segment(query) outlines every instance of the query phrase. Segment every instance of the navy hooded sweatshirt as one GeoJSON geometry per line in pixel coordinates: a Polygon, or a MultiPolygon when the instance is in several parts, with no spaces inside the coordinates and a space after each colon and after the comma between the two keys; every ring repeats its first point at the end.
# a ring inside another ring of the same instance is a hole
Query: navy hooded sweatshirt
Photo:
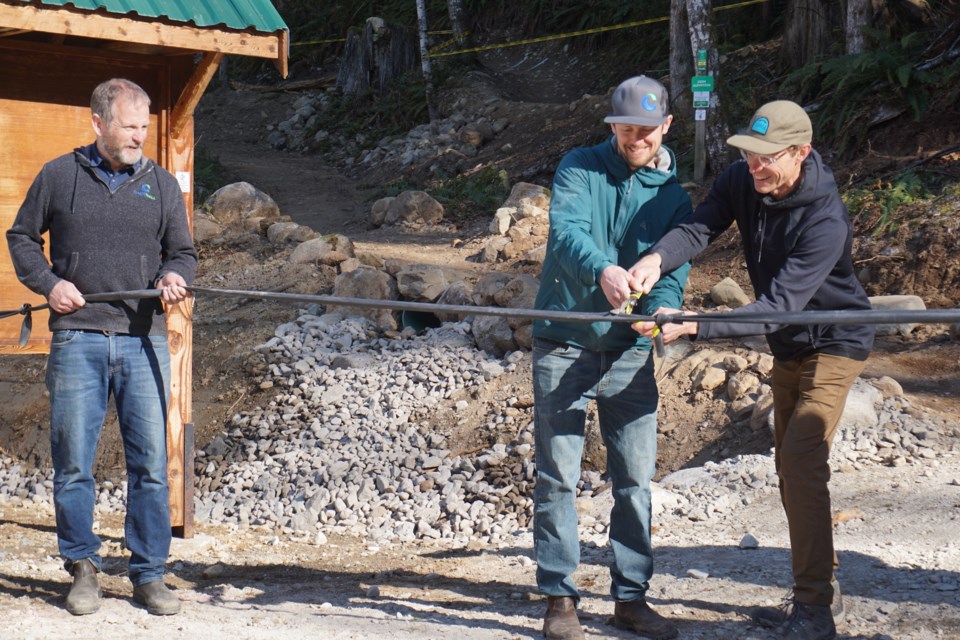
{"type": "MultiPolygon", "coordinates": [[[[740,235],[748,272],[756,297],[755,302],[736,309],[734,313],[791,312],[805,310],[866,310],[872,307],[855,274],[851,255],[852,228],[832,173],[815,150],[803,161],[800,181],[792,193],[779,200],[757,193],[746,162],[738,161],[726,169],[716,180],[708,196],[695,210],[690,221],[669,233],[650,250],[662,257],[661,271],[666,272],[692,258],[736,221],[740,235]]],[[[822,352],[864,361],[872,348],[875,330],[872,325],[788,325],[724,322],[700,322],[698,337],[703,339],[765,334],[773,355],[779,360],[791,360],[822,352]]]]}

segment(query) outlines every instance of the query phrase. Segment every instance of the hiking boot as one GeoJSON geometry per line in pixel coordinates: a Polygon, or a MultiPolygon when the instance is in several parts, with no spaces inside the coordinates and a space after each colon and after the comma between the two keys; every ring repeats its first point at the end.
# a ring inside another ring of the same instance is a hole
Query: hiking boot
{"type": "Polygon", "coordinates": [[[678,637],[678,631],[675,625],[665,618],[651,609],[644,598],[630,601],[617,601],[615,605],[615,612],[613,623],[617,628],[630,630],[645,638],[652,640],[669,640],[678,637]]]}
{"type": "MultiPolygon", "coordinates": [[[[778,607],[760,607],[751,612],[751,619],[756,623],[765,628],[774,628],[784,623],[789,617],[792,611],[794,599],[791,592],[778,607]]],[[[835,625],[840,624],[845,616],[845,610],[841,592],[838,581],[835,577],[831,582],[833,589],[833,598],[830,608],[835,625]]]]}
{"type": "Polygon", "coordinates": [[[152,581],[134,587],[133,594],[134,601],[145,606],[150,614],[157,615],[171,615],[179,613],[181,606],[179,599],[165,585],[162,581],[152,581]]]}
{"type": "Polygon", "coordinates": [[[77,616],[91,614],[99,610],[102,593],[98,580],[96,567],[89,558],[84,558],[73,563],[70,570],[73,577],[73,583],[66,598],[65,607],[69,613],[77,616]]]}
{"type": "Polygon", "coordinates": [[[576,612],[576,602],[573,597],[547,596],[547,609],[544,620],[543,632],[545,637],[554,640],[583,640],[584,636],[576,612]]]}
{"type": "Polygon", "coordinates": [[[769,640],[834,640],[836,636],[836,630],[830,606],[824,605],[813,605],[794,601],[794,606],[788,618],[768,635],[769,640]]]}

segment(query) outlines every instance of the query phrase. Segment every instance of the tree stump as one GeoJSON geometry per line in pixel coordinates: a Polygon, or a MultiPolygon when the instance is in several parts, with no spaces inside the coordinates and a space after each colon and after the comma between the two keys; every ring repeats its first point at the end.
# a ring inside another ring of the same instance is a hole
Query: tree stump
{"type": "Polygon", "coordinates": [[[354,31],[348,33],[336,85],[346,95],[357,96],[372,92],[383,95],[394,81],[417,64],[415,42],[412,32],[401,27],[388,25],[380,18],[369,18],[360,34],[354,31]]]}

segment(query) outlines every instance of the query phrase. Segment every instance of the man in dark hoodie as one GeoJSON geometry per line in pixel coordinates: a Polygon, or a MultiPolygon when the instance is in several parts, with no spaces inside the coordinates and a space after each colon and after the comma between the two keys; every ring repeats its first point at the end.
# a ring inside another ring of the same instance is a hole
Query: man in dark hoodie
{"type": "Polygon", "coordinates": [[[181,190],[175,177],[142,155],[150,121],[149,98],[142,88],[127,80],[113,79],[98,85],[91,96],[92,122],[97,141],[47,163],[33,183],[6,238],[18,278],[29,289],[46,297],[51,309],[49,324],[52,334],[46,377],[51,403],[51,448],[54,471],[54,500],[59,550],[73,581],[65,606],[74,615],[92,614],[99,608],[101,595],[97,574],[101,570],[100,539],[93,531],[95,484],[92,468],[110,394],[114,396],[123,441],[128,475],[125,544],[131,553],[128,575],[134,587],[133,597],[153,614],[166,615],[180,611],[179,599],[162,583],[171,539],[167,477],[166,430],[170,377],[170,359],[162,305],[157,298],[111,302],[86,302],[84,294],[158,288],[165,303],[184,301],[197,264],[181,190]],[[44,233],[49,233],[49,263],[44,254],[44,233]]]}
{"type": "MultiPolygon", "coordinates": [[[[789,101],[773,101],[756,110],[748,129],[726,141],[741,152],[743,160],[725,169],[687,223],[663,237],[632,269],[646,291],[667,271],[695,256],[733,223],[737,224],[756,301],[734,311],[748,313],[871,309],[871,305],[855,275],[851,256],[852,228],[832,174],[812,145],[812,124],[801,106],[789,101]]],[[[772,629],[767,638],[798,640],[830,640],[836,636],[835,621],[844,611],[834,571],[838,565],[833,545],[828,460],[831,442],[850,388],[862,371],[873,343],[874,329],[868,325],[764,325],[732,321],[668,324],[662,328],[667,343],[685,334],[700,339],[765,334],[775,362],[772,373],[775,431],[775,463],[780,479],[780,492],[789,527],[794,581],[793,596],[785,608],[755,610],[754,620],[772,629]]],[[[650,335],[655,324],[649,322],[634,325],[643,335],[650,335]]],[[[678,313],[677,309],[661,308],[656,313],[678,313]]]]}
{"type": "MultiPolygon", "coordinates": [[[[658,396],[650,340],[642,337],[625,324],[536,321],[533,330],[533,377],[537,483],[535,492],[534,537],[538,587],[547,598],[544,635],[555,640],[580,640],[584,637],[575,609],[580,596],[572,576],[580,560],[576,502],[588,402],[596,400],[600,432],[607,450],[607,468],[615,504],[611,513],[609,538],[614,557],[611,580],[615,624],[651,639],[662,640],[677,637],[677,628],[647,605],[646,595],[653,572],[650,483],[655,471],[658,396]]],[[[677,180],[675,155],[662,143],[671,121],[665,87],[651,78],[640,76],[625,80],[612,94],[612,114],[605,118],[613,136],[593,147],[575,149],[564,157],[555,173],[550,208],[550,232],[535,308],[549,310],[607,312],[619,308],[640,285],[628,270],[655,241],[690,216],[691,201],[677,180]]],[[[640,301],[641,312],[681,303],[689,265],[678,266],[640,301]]]]}

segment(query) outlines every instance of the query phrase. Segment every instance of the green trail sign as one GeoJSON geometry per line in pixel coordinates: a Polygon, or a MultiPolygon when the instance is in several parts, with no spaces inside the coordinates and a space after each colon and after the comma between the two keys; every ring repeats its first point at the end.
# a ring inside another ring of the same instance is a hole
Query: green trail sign
{"type": "Polygon", "coordinates": [[[691,92],[710,92],[714,90],[714,76],[695,76],[691,78],[691,92]]]}

